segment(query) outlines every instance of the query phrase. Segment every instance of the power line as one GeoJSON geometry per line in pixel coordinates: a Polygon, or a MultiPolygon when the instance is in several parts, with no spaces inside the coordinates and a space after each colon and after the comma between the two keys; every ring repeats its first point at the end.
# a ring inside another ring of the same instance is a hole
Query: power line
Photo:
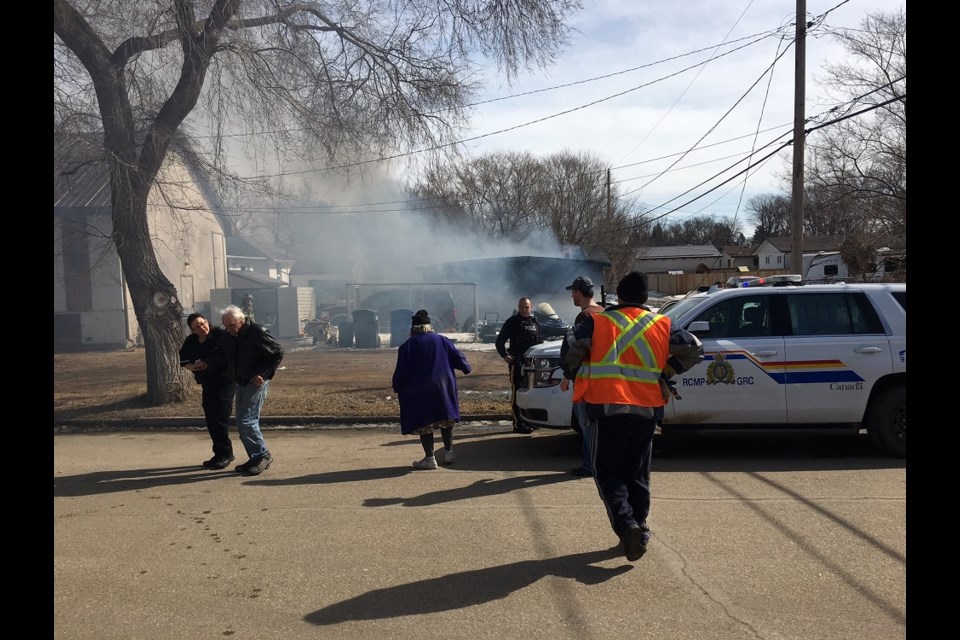
{"type": "MultiPolygon", "coordinates": [[[[339,215],[401,213],[436,210],[451,207],[450,203],[440,196],[429,198],[418,198],[346,205],[323,205],[317,204],[292,207],[256,207],[244,208],[244,212],[253,212],[286,213],[296,215],[339,215]],[[355,207],[370,207],[384,205],[406,205],[402,207],[371,210],[360,210],[355,207]],[[439,204],[418,205],[435,201],[439,204]],[[345,207],[353,208],[346,210],[337,210],[345,207]]],[[[760,166],[781,150],[792,145],[792,139],[781,144],[778,148],[712,188],[677,207],[641,224],[645,224],[675,213],[747,172],[760,166]]],[[[672,198],[648,210],[656,211],[718,177],[772,145],[779,139],[792,131],[788,129],[758,149],[753,151],[714,175],[672,198]]],[[[906,94],[902,95],[822,123],[804,130],[806,134],[836,123],[868,112],[906,98],[906,94]]],[[[648,176],[639,176],[613,181],[619,183],[644,178],[648,176]]],[[[716,146],[748,136],[740,136],[726,141],[719,142],[708,146],[716,146]]],[[[702,165],[736,156],[727,156],[698,164],[702,165]]],[[[855,102],[874,92],[875,90],[854,98],[850,102],[855,102]]],[[[689,165],[671,170],[676,171],[688,169],[698,165],[689,165]]],[[[623,167],[635,166],[649,161],[628,164],[623,167]]],[[[821,114],[808,120],[816,120],[824,114],[821,114]]],[[[829,112],[835,111],[839,107],[832,107],[829,112]]],[[[891,83],[902,81],[906,76],[891,83]]],[[[672,156],[664,156],[658,159],[668,158],[672,156]]],[[[626,227],[633,228],[639,224],[626,227]]],[[[688,150],[682,154],[690,154],[688,150]]],[[[590,172],[600,174],[604,172],[590,172]]]]}
{"type": "Polygon", "coordinates": [[[351,168],[398,159],[460,145],[516,130],[576,112],[654,85],[706,64],[719,58],[724,57],[753,45],[770,36],[766,35],[747,44],[735,48],[704,61],[684,68],[653,80],[578,106],[509,127],[479,135],[412,151],[379,157],[373,159],[298,171],[284,172],[273,174],[261,174],[254,176],[247,176],[246,179],[261,178],[273,178],[324,172],[351,168]]]}
{"type": "MultiPolygon", "coordinates": [[[[627,226],[628,230],[663,218],[692,203],[733,180],[756,166],[759,166],[781,150],[793,144],[792,138],[773,151],[762,158],[756,163],[749,165],[741,171],[701,194],[679,206],[656,217],[636,224],[627,226]]],[[[907,99],[905,94],[892,98],[876,105],[872,105],[860,110],[804,130],[805,136],[814,131],[839,122],[877,109],[893,102],[907,99]]],[[[654,211],[697,188],[695,187],[679,195],[652,209],[654,211]]],[[[696,186],[702,186],[705,181],[696,186]]]]}
{"type": "MultiPolygon", "coordinates": [[[[562,89],[607,79],[674,61],[726,45],[730,45],[747,40],[754,39],[749,45],[770,37],[775,37],[777,33],[784,30],[791,25],[786,25],[776,29],[756,33],[733,40],[728,43],[723,42],[634,67],[557,85],[498,97],[466,104],[464,108],[471,108],[503,101],[562,89]]],[[[264,131],[216,135],[198,135],[193,137],[199,139],[230,138],[239,138],[302,132],[314,130],[310,128],[293,128],[289,129],[265,130],[264,131]]],[[[449,108],[428,113],[424,115],[436,115],[453,109],[449,108]]],[[[744,47],[739,47],[724,54],[735,52],[744,47]]]]}

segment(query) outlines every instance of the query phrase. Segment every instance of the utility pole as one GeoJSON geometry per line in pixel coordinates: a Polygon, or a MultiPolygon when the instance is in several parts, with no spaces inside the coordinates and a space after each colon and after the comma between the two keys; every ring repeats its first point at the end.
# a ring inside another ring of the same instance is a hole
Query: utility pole
{"type": "Polygon", "coordinates": [[[791,271],[804,277],[803,268],[803,223],[804,189],[805,95],[805,46],[806,24],[806,0],[797,0],[796,34],[795,47],[795,105],[793,147],[792,201],[792,218],[791,271]]]}
{"type": "Polygon", "coordinates": [[[608,167],[606,174],[606,212],[608,221],[611,215],[611,172],[608,167]]]}

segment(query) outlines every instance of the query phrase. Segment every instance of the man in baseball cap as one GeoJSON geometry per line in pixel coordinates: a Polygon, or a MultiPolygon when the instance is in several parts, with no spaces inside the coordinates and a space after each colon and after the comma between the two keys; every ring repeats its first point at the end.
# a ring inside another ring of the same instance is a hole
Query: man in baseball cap
{"type": "MultiPolygon", "coordinates": [[[[580,310],[573,324],[578,324],[591,314],[602,312],[604,308],[593,301],[594,290],[591,278],[585,276],[579,276],[565,289],[570,290],[573,302],[580,310]]],[[[591,448],[592,444],[592,423],[586,415],[586,405],[582,402],[575,402],[574,408],[581,431],[582,441],[582,462],[580,466],[570,470],[570,474],[581,477],[593,477],[593,469],[591,448]]],[[[565,374],[560,384],[561,391],[566,392],[570,386],[572,378],[565,374]]]]}
{"type": "Polygon", "coordinates": [[[592,280],[586,276],[578,276],[571,285],[564,288],[567,290],[574,291],[578,291],[585,294],[588,298],[592,298],[593,294],[593,288],[594,286],[592,280]]]}

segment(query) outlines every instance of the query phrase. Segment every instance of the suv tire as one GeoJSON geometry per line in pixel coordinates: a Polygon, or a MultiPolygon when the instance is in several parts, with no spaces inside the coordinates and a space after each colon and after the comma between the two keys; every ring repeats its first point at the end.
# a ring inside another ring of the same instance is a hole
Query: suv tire
{"type": "Polygon", "coordinates": [[[906,458],[906,389],[902,385],[882,391],[880,395],[872,400],[867,412],[865,423],[869,437],[874,444],[886,454],[901,458],[906,458]]]}

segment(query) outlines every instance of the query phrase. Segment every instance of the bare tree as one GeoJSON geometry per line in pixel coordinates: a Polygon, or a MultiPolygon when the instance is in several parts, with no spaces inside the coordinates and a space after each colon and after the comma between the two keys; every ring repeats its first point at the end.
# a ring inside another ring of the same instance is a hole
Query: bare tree
{"type": "Polygon", "coordinates": [[[538,159],[528,152],[497,152],[488,153],[476,158],[434,163],[409,188],[411,193],[427,202],[438,203],[432,210],[437,218],[458,220],[479,230],[487,237],[520,240],[537,230],[548,230],[559,244],[601,249],[611,261],[614,271],[622,270],[635,252],[635,242],[641,233],[630,228],[637,225],[636,202],[621,195],[619,184],[608,185],[607,166],[601,159],[586,153],[563,151],[538,159]]]}
{"type": "Polygon", "coordinates": [[[769,237],[784,236],[790,235],[792,212],[791,197],[780,194],[762,194],[752,198],[746,205],[746,210],[750,220],[755,226],[755,232],[751,242],[758,243],[769,237]]]}
{"type": "Polygon", "coordinates": [[[369,158],[387,150],[398,151],[451,142],[476,86],[470,81],[477,62],[484,57],[494,60],[509,78],[523,68],[551,63],[568,38],[567,17],[581,6],[580,0],[411,0],[401,5],[385,0],[331,1],[243,0],[159,0],[147,3],[131,0],[54,0],[54,57],[55,127],[76,131],[100,130],[110,174],[113,236],[143,336],[147,359],[148,398],[157,404],[181,399],[184,375],[175,358],[182,338],[182,310],[173,285],[162,273],[150,240],[146,211],[147,196],[178,131],[208,127],[214,134],[205,154],[215,166],[225,167],[231,125],[256,126],[287,159],[316,153],[325,158],[369,158]]]}
{"type": "Polygon", "coordinates": [[[741,234],[740,225],[727,219],[719,219],[704,215],[700,215],[668,226],[667,231],[671,239],[670,244],[679,245],[683,244],[700,245],[710,245],[720,248],[724,246],[736,243],[741,234]]]}
{"type": "MultiPolygon", "coordinates": [[[[901,12],[868,14],[858,30],[845,30],[835,34],[849,54],[842,63],[827,66],[826,84],[831,88],[831,98],[843,106],[833,114],[841,120],[811,134],[808,144],[810,153],[807,165],[808,192],[817,195],[822,205],[821,212],[833,219],[824,229],[843,243],[851,236],[856,240],[847,246],[902,246],[906,235],[906,15],[901,12]]],[[[856,259],[855,250],[850,257],[856,259]]]]}

